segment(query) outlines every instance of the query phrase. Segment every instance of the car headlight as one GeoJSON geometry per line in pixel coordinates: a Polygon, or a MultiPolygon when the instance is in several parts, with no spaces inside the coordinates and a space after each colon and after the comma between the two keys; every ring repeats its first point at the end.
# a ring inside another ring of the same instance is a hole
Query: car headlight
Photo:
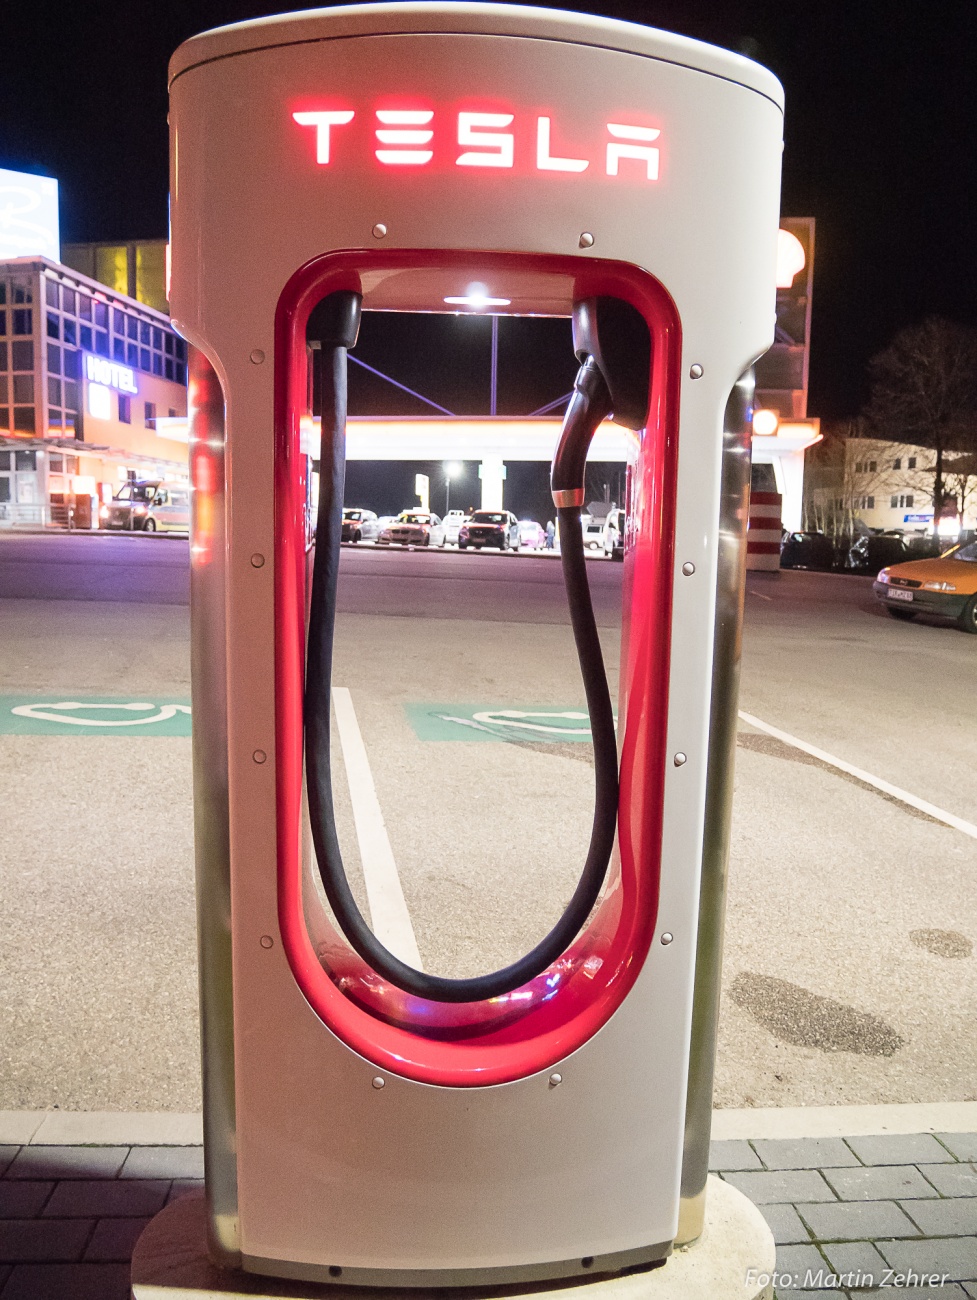
{"type": "Polygon", "coordinates": [[[890,582],[890,577],[888,569],[884,569],[878,573],[877,582],[886,584],[890,582]]]}
{"type": "Polygon", "coordinates": [[[954,584],[943,581],[931,581],[923,584],[923,590],[946,592],[954,592],[957,590],[954,584]]]}
{"type": "Polygon", "coordinates": [[[146,506],[137,506],[133,512],[138,515],[142,515],[146,513],[146,506]]]}

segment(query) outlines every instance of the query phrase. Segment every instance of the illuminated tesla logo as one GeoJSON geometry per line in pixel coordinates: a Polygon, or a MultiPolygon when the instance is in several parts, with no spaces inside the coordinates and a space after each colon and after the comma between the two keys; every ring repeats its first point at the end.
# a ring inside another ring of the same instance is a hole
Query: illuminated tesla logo
{"type": "MultiPolygon", "coordinates": [[[[452,135],[451,146],[456,166],[471,168],[512,169],[515,165],[517,130],[528,130],[535,133],[535,170],[540,172],[581,173],[591,170],[611,177],[626,173],[647,181],[658,181],[660,168],[659,129],[641,125],[616,122],[605,123],[606,136],[598,158],[561,156],[555,149],[553,119],[548,116],[536,116],[534,127],[517,125],[515,114],[464,111],[451,115],[452,135]]],[[[434,109],[376,109],[373,154],[381,166],[424,167],[435,159],[436,129],[434,109]]],[[[314,129],[316,160],[319,165],[331,165],[335,131],[351,124],[357,113],[349,109],[294,111],[291,116],[300,126],[314,129]]],[[[443,127],[441,123],[441,152],[446,152],[443,127]]]]}

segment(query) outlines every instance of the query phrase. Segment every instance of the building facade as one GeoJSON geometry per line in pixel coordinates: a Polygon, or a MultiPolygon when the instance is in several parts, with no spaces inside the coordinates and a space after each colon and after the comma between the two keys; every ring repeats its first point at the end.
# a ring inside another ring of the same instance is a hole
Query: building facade
{"type": "Polygon", "coordinates": [[[119,293],[162,312],[167,312],[167,271],[168,249],[167,240],[158,240],[64,244],[61,248],[61,261],[67,266],[119,293]]]}
{"type": "Polygon", "coordinates": [[[187,344],[176,335],[165,315],[59,263],[40,258],[18,258],[0,262],[0,525],[65,523],[72,496],[97,498],[90,510],[98,520],[97,502],[109,498],[127,479],[152,478],[187,479],[187,344]]]}
{"type": "Polygon", "coordinates": [[[944,454],[944,502],[941,521],[935,521],[933,500],[936,453],[932,449],[871,438],[851,437],[829,440],[807,467],[806,526],[834,535],[861,531],[906,533],[932,537],[934,531],[952,541],[960,532],[977,529],[977,456],[954,452],[944,454]]]}

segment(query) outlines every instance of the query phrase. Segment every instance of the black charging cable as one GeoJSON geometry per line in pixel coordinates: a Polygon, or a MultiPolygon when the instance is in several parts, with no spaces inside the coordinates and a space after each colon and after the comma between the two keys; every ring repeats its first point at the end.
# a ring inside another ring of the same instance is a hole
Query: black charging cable
{"type": "MultiPolygon", "coordinates": [[[[553,463],[551,485],[559,519],[562,565],[593,735],[596,794],[592,834],[583,871],[565,912],[544,939],[522,958],[496,972],[459,980],[426,974],[397,959],[373,934],[350,889],[336,832],[331,780],[330,727],[332,661],[345,477],[346,353],[356,342],[361,302],[359,294],[340,292],[323,299],[310,317],[307,338],[320,343],[321,435],[320,484],[308,636],[304,710],[307,790],[312,837],[324,890],[337,921],[351,946],[373,970],[398,988],[422,998],[449,1003],[477,1002],[505,995],[538,976],[563,954],[583,927],[601,891],[614,842],[618,804],[618,767],[614,718],[587,578],[580,511],[584,501],[584,473],[587,451],[598,425],[613,409],[611,389],[594,356],[578,348],[581,364],[553,463]]],[[[643,374],[647,392],[647,356],[643,374]]]]}

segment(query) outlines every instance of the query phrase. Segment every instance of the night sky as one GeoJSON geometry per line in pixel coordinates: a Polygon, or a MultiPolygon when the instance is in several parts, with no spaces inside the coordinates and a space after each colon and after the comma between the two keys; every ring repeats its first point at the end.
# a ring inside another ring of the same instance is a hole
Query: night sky
{"type": "MultiPolygon", "coordinates": [[[[901,327],[934,313],[977,326],[977,278],[974,274],[977,115],[974,96],[977,7],[974,3],[823,3],[678,0],[587,5],[590,11],[661,27],[735,49],[769,66],[785,85],[787,105],[782,213],[818,219],[809,413],[830,419],[855,414],[866,397],[866,361],[901,327]]],[[[0,22],[0,166],[47,173],[60,179],[62,242],[160,237],[166,234],[167,138],[166,66],[170,53],[184,38],[209,27],[274,12],[274,5],[236,0],[101,0],[4,0],[0,22]]]]}

